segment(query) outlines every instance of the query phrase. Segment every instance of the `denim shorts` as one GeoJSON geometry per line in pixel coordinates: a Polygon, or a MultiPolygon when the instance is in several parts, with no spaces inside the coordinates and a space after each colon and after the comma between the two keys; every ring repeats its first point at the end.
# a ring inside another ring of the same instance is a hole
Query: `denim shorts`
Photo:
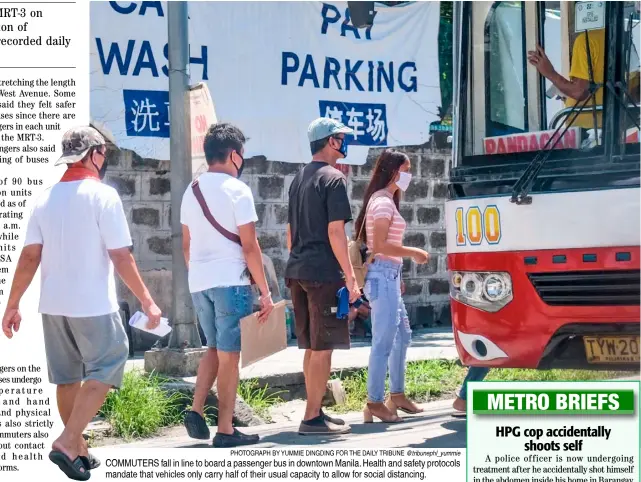
{"type": "Polygon", "coordinates": [[[205,335],[208,347],[217,349],[224,352],[241,352],[241,342],[240,319],[252,314],[253,306],[253,294],[251,286],[220,287],[212,288],[192,294],[192,298],[199,322],[205,335]]]}

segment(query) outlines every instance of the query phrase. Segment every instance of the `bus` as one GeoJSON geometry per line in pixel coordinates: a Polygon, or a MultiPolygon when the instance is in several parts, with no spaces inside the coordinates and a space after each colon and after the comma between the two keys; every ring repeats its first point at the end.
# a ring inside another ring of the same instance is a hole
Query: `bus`
{"type": "Polygon", "coordinates": [[[553,368],[639,370],[640,300],[639,2],[453,2],[454,80],[452,151],[448,200],[445,207],[447,250],[453,331],[460,360],[468,366],[546,369],[553,368]],[[583,78],[587,87],[575,100],[558,88],[559,76],[544,77],[528,58],[539,45],[556,72],[566,78],[583,78]]]}

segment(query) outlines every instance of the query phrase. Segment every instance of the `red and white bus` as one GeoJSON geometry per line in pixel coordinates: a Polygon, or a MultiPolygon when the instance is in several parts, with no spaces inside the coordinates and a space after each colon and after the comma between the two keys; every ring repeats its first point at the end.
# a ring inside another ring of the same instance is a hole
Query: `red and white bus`
{"type": "Polygon", "coordinates": [[[640,195],[638,2],[454,2],[455,84],[453,154],[446,211],[447,243],[454,334],[461,361],[468,366],[537,368],[640,369],[640,195]],[[592,55],[602,55],[601,61],[589,62],[593,81],[595,93],[580,109],[564,105],[553,85],[528,63],[527,54],[539,44],[547,51],[556,71],[568,79],[573,62],[586,62],[574,42],[585,42],[585,31],[589,37],[606,39],[592,55]]]}

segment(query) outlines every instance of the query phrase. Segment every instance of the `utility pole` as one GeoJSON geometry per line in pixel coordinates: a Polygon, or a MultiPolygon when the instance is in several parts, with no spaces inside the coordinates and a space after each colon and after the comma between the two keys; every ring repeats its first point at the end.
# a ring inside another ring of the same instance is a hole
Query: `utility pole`
{"type": "Polygon", "coordinates": [[[192,307],[191,297],[188,287],[187,269],[182,248],[182,227],[180,221],[180,207],[183,195],[191,180],[191,150],[189,83],[188,4],[184,1],[169,1],[167,5],[168,37],[170,131],[170,163],[172,254],[172,281],[173,299],[171,316],[173,327],[169,342],[169,348],[177,349],[190,348],[198,348],[202,346],[192,307]]]}

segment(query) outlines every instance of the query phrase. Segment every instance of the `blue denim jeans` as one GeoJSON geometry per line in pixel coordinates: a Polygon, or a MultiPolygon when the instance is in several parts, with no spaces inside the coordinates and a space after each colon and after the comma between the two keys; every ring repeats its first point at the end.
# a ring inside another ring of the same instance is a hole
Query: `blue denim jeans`
{"type": "Polygon", "coordinates": [[[368,269],[364,287],[364,292],[370,303],[371,309],[372,335],[372,345],[369,360],[367,388],[368,386],[368,400],[373,403],[383,402],[385,394],[385,381],[388,368],[390,377],[390,393],[403,393],[405,384],[405,366],[407,350],[411,340],[411,331],[408,317],[401,293],[400,285],[402,270],[402,265],[389,261],[375,260],[368,269]]]}
{"type": "Polygon", "coordinates": [[[459,397],[463,400],[467,400],[467,383],[471,381],[474,382],[478,382],[483,381],[491,369],[487,367],[469,367],[467,374],[464,380],[461,388],[459,393],[459,397]]]}
{"type": "Polygon", "coordinates": [[[251,286],[220,287],[212,288],[192,294],[192,298],[199,322],[205,335],[208,347],[217,349],[224,352],[241,352],[241,342],[240,319],[251,314],[253,307],[253,294],[251,286]]]}

